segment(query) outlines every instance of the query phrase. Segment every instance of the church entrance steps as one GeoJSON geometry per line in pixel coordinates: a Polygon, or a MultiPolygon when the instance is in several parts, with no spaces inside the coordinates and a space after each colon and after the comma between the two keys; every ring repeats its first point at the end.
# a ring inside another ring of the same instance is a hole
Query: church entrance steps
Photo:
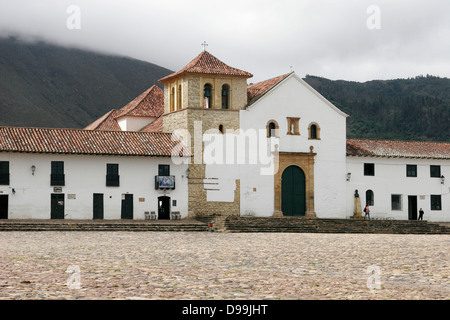
{"type": "Polygon", "coordinates": [[[383,234],[450,234],[450,227],[425,221],[393,220],[366,220],[344,219],[316,219],[289,217],[271,217],[267,218],[253,217],[227,217],[225,223],[226,232],[274,232],[297,233],[360,233],[383,234]]]}

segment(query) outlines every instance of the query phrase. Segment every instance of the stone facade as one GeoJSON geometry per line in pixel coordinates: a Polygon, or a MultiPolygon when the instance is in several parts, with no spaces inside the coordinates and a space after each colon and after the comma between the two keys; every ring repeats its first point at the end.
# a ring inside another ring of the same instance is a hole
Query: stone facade
{"type": "MultiPolygon", "coordinates": [[[[182,98],[183,104],[181,110],[170,111],[170,97],[165,96],[165,114],[163,118],[163,131],[175,133],[187,144],[193,154],[189,168],[188,190],[189,196],[188,204],[189,216],[218,215],[240,215],[240,181],[236,179],[236,186],[233,202],[217,202],[207,201],[207,190],[204,183],[206,166],[203,162],[203,148],[202,138],[206,131],[222,129],[224,133],[228,130],[236,130],[240,129],[239,111],[246,107],[246,90],[247,84],[245,79],[222,76],[199,76],[195,75],[176,79],[165,86],[165,95],[170,95],[173,89],[182,84],[182,98]],[[202,107],[203,99],[203,89],[206,84],[212,84],[212,108],[206,109],[202,107]],[[230,86],[230,98],[229,109],[221,109],[221,89],[224,84],[230,86]]],[[[174,101],[179,101],[176,96],[174,101]]]]}

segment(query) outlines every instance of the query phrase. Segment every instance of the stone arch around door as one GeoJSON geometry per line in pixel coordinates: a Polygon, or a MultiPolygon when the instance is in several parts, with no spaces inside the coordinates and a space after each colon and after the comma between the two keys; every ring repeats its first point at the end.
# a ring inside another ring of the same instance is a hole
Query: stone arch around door
{"type": "Polygon", "coordinates": [[[278,170],[274,176],[274,216],[283,216],[282,205],[283,192],[282,191],[282,177],[287,168],[294,166],[298,167],[304,173],[304,189],[305,217],[316,217],[314,209],[314,159],[315,155],[312,148],[311,147],[311,152],[307,153],[280,152],[277,157],[278,159],[278,170]]]}

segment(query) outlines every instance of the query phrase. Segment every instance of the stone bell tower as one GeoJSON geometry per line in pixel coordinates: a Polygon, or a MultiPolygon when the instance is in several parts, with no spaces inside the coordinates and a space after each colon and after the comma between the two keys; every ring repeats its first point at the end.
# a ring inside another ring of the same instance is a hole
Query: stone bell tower
{"type": "Polygon", "coordinates": [[[163,131],[170,133],[183,128],[190,135],[180,136],[191,149],[192,155],[201,155],[201,159],[194,156],[189,166],[188,189],[189,195],[188,208],[190,216],[221,215],[240,215],[240,182],[237,178],[234,194],[234,201],[207,201],[207,187],[204,183],[205,178],[216,178],[205,176],[205,165],[203,161],[203,144],[200,140],[206,130],[215,129],[219,132],[225,133],[230,129],[235,130],[239,129],[239,111],[245,109],[247,105],[247,79],[253,77],[250,73],[228,66],[205,50],[180,70],[159,80],[164,86],[164,102],[163,131]]]}

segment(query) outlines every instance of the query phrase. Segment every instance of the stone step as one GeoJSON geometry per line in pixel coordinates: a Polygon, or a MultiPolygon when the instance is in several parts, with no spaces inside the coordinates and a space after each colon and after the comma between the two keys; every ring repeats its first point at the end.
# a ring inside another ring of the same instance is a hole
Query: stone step
{"type": "Polygon", "coordinates": [[[47,222],[43,221],[23,222],[10,221],[6,222],[0,222],[0,231],[180,231],[201,232],[208,231],[207,224],[195,223],[139,223],[141,222],[133,223],[128,222],[126,223],[88,222],[83,223],[63,222],[47,222]]]}
{"type": "Polygon", "coordinates": [[[229,232],[293,232],[298,233],[302,232],[329,233],[363,233],[408,234],[450,234],[450,228],[436,223],[430,223],[426,221],[392,220],[364,220],[342,219],[325,219],[289,218],[285,217],[275,218],[258,218],[236,217],[228,217],[225,222],[225,229],[229,232]]]}

